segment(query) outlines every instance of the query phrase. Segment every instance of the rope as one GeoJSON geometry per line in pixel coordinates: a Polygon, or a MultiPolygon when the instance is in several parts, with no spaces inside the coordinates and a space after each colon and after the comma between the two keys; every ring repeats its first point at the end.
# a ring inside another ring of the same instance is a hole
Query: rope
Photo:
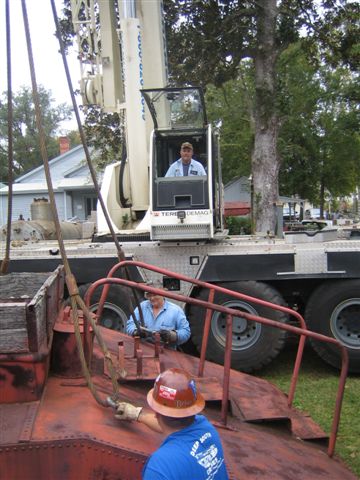
{"type": "Polygon", "coordinates": [[[12,211],[13,183],[13,134],[12,130],[13,124],[13,111],[12,88],[11,52],[11,42],[10,19],[10,15],[9,0],[6,0],[6,34],[7,56],[7,93],[8,113],[7,117],[8,123],[8,204],[7,227],[6,238],[5,255],[1,263],[0,271],[0,275],[7,274],[10,257],[11,225],[12,211]]]}
{"type": "MultiPolygon", "coordinates": [[[[66,284],[67,284],[71,298],[71,303],[74,320],[76,342],[84,375],[88,386],[96,401],[100,404],[107,407],[107,402],[100,397],[97,393],[90,374],[84,352],[81,336],[79,322],[77,305],[84,310],[85,317],[92,323],[92,317],[81,298],[77,286],[75,279],[72,274],[66,253],[57,210],[56,205],[45,142],[45,137],[42,125],[42,116],[36,79],[29,27],[28,18],[25,0],[22,0],[22,7],[30,70],[37,128],[38,127],[40,148],[48,190],[49,198],[62,260],[64,267],[66,284]]],[[[101,346],[105,359],[111,363],[109,370],[112,379],[113,393],[117,398],[119,387],[116,378],[115,370],[113,367],[110,354],[102,340],[98,338],[99,343],[101,346]]],[[[95,334],[99,334],[98,329],[93,325],[95,334]]],[[[52,1],[52,7],[55,8],[52,1]]],[[[90,364],[90,357],[88,359],[90,364]]]]}
{"type": "MultiPolygon", "coordinates": [[[[98,198],[108,227],[113,241],[116,247],[119,261],[120,262],[125,260],[125,255],[122,249],[115,232],[105,204],[101,194],[94,167],[93,167],[85,134],[81,121],[78,108],[75,97],[67,61],[64,44],[61,35],[61,31],[54,0],[51,0],[51,4],[55,26],[59,43],[60,52],[62,57],[64,67],[70,95],[76,119],[81,140],[84,150],[87,163],[95,189],[98,198]]],[[[144,320],[139,298],[139,294],[136,289],[132,289],[133,294],[136,306],[138,308],[141,324],[144,325],[144,320]]],[[[131,280],[131,276],[127,267],[124,269],[125,273],[125,278],[131,280]]],[[[133,312],[134,309],[130,297],[129,298],[129,311],[133,312]]],[[[123,144],[125,141],[125,137],[123,134],[123,144]]]]}

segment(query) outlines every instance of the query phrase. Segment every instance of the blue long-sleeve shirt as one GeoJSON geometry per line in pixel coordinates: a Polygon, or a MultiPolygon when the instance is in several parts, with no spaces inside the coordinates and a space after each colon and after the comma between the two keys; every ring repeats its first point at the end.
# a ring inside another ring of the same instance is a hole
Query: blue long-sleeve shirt
{"type": "MultiPolygon", "coordinates": [[[[144,327],[153,331],[159,331],[163,329],[171,330],[175,330],[177,334],[177,345],[180,345],[186,342],[189,338],[191,333],[189,323],[182,309],[178,306],[164,299],[163,307],[155,319],[154,316],[152,306],[149,300],[141,301],[141,305],[144,321],[144,327]]],[[[137,328],[132,316],[130,316],[126,326],[126,333],[132,335],[137,328]]],[[[136,308],[134,314],[137,320],[140,321],[140,318],[138,308],[136,308]]]]}
{"type": "MultiPolygon", "coordinates": [[[[175,177],[184,176],[184,167],[181,158],[180,158],[171,165],[166,173],[165,177],[175,177]]],[[[206,176],[206,172],[202,164],[192,158],[188,167],[188,171],[187,176],[206,176]]]]}
{"type": "Polygon", "coordinates": [[[222,480],[230,480],[226,469],[223,450],[220,437],[214,426],[203,415],[196,415],[193,423],[189,426],[170,434],[163,442],[159,449],[151,455],[144,467],[142,475],[143,480],[222,480]]]}

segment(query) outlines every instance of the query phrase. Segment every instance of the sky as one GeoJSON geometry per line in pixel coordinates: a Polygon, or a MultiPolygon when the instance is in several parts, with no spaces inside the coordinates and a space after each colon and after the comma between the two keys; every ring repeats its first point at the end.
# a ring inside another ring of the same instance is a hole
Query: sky
{"type": "MultiPolygon", "coordinates": [[[[55,101],[54,105],[65,103],[71,106],[72,104],[67,84],[62,58],[60,54],[58,41],[54,35],[55,27],[50,0],[26,0],[26,4],[35,68],[36,78],[38,85],[43,85],[46,89],[50,90],[55,101]]],[[[11,53],[12,63],[12,89],[15,94],[22,85],[31,86],[31,81],[21,4],[21,0],[10,0],[11,53]]],[[[5,0],[0,0],[0,93],[7,91],[7,75],[6,36],[6,21],[5,0]]],[[[73,88],[77,89],[80,76],[80,67],[74,52],[68,58],[69,69],[72,77],[73,88]]],[[[64,134],[66,130],[77,129],[75,118],[62,124],[60,133],[64,134]]],[[[62,0],[55,0],[57,15],[61,14],[62,0]]]]}

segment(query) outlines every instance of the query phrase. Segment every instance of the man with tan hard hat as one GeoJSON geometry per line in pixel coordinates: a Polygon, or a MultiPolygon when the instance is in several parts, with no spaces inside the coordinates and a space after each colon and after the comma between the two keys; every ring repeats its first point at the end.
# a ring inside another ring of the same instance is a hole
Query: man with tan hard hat
{"type": "Polygon", "coordinates": [[[145,410],[141,407],[136,407],[128,403],[118,403],[115,417],[120,420],[137,421],[146,425],[153,430],[164,433],[166,437],[159,449],[150,456],[143,470],[143,480],[228,480],[223,451],[219,435],[213,425],[202,415],[197,415],[204,409],[205,403],[204,398],[197,390],[195,382],[186,371],[176,368],[171,368],[161,373],[155,381],[154,387],[147,393],[147,401],[152,411],[145,410]]]}
{"type": "Polygon", "coordinates": [[[192,158],[193,152],[193,148],[192,144],[188,142],[184,142],[181,146],[180,153],[181,157],[170,166],[165,176],[166,177],[192,176],[206,176],[205,170],[202,164],[192,158]]]}

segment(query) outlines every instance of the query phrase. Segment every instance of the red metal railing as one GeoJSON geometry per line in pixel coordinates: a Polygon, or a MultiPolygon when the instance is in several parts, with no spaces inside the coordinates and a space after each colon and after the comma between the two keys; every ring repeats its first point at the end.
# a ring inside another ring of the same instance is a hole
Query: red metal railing
{"type": "MultiPolygon", "coordinates": [[[[206,309],[204,331],[199,363],[198,376],[203,376],[206,352],[211,323],[211,311],[217,311],[226,314],[226,339],[224,357],[224,368],[223,391],[221,415],[222,422],[226,425],[227,419],[231,363],[232,337],[232,322],[234,316],[242,317],[249,321],[259,323],[288,331],[300,336],[296,358],[288,396],[288,405],[292,406],[306,338],[311,338],[336,345],[341,351],[342,362],[340,376],[328,448],[328,455],[333,456],[340,418],[341,409],[349,363],[347,350],[338,340],[318,333],[307,330],[303,317],[297,312],[289,308],[269,302],[234,291],[161,268],[138,261],[126,260],[115,265],[110,271],[107,277],[92,283],[85,296],[85,303],[89,307],[91,298],[96,288],[104,286],[96,315],[100,317],[111,284],[118,284],[143,291],[161,295],[177,301],[200,306],[206,309]],[[169,291],[156,288],[140,283],[121,278],[113,278],[114,273],[121,268],[131,265],[183,281],[209,290],[208,302],[169,291]],[[213,303],[215,292],[220,292],[238,299],[247,301],[283,312],[296,318],[302,327],[297,327],[266,318],[258,316],[213,303]]],[[[88,327],[85,323],[85,331],[88,327]]]]}

